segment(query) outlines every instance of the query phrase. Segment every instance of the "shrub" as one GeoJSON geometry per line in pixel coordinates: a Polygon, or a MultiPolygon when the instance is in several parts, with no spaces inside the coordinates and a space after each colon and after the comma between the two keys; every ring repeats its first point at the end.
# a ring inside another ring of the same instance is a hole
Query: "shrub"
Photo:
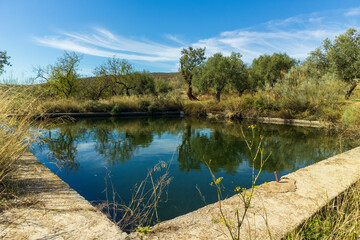
{"type": "Polygon", "coordinates": [[[266,90],[258,92],[254,95],[245,95],[244,98],[243,105],[245,108],[246,109],[255,108],[262,111],[267,110],[275,110],[276,108],[275,102],[269,91],[264,91],[266,90]]]}
{"type": "Polygon", "coordinates": [[[112,108],[111,113],[113,114],[122,112],[121,106],[118,104],[114,104],[116,105],[112,108]]]}
{"type": "Polygon", "coordinates": [[[355,104],[351,104],[351,105],[346,107],[344,110],[344,112],[341,119],[343,123],[344,124],[349,127],[354,126],[359,126],[360,124],[360,108],[359,106],[355,104]]]}
{"type": "Polygon", "coordinates": [[[185,115],[194,116],[206,116],[206,109],[204,105],[200,102],[188,101],[186,101],[184,105],[184,111],[185,115]]]}
{"type": "Polygon", "coordinates": [[[150,105],[151,105],[150,101],[149,101],[146,99],[140,99],[138,102],[141,109],[143,110],[147,110],[150,105]]]}
{"type": "Polygon", "coordinates": [[[156,80],[155,78],[155,90],[156,94],[160,95],[161,94],[165,94],[169,92],[174,89],[170,86],[170,85],[168,81],[165,81],[165,80],[161,78],[157,78],[156,80]]]}
{"type": "Polygon", "coordinates": [[[109,105],[102,102],[90,100],[88,101],[87,101],[83,104],[82,105],[82,110],[86,112],[107,112],[113,109],[112,108],[110,105],[109,105]]]}
{"type": "Polygon", "coordinates": [[[279,109],[289,109],[298,112],[304,112],[308,111],[312,114],[314,114],[318,111],[323,113],[322,108],[326,107],[328,112],[331,109],[336,110],[343,102],[342,96],[344,96],[344,84],[332,74],[326,74],[320,79],[308,75],[303,66],[293,68],[286,74],[282,80],[278,81],[274,88],[274,93],[276,98],[275,101],[279,109]]]}
{"type": "Polygon", "coordinates": [[[57,100],[47,101],[42,104],[42,108],[44,112],[51,113],[78,113],[82,111],[81,106],[77,101],[69,99],[59,99],[61,100],[57,100]]]}

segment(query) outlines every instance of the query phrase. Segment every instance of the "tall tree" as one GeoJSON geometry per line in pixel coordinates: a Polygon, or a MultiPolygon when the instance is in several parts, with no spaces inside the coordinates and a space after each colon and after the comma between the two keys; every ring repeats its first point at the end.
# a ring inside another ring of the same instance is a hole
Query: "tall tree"
{"type": "Polygon", "coordinates": [[[190,100],[197,100],[197,99],[193,94],[192,83],[194,71],[194,68],[201,65],[206,58],[205,55],[205,48],[195,48],[189,47],[186,49],[187,48],[182,49],[181,53],[182,55],[180,59],[180,70],[183,77],[188,86],[188,90],[187,95],[190,100]]]}
{"type": "Polygon", "coordinates": [[[49,85],[49,86],[56,94],[64,96],[68,98],[73,94],[76,87],[78,83],[79,74],[77,73],[81,57],[74,52],[71,53],[65,52],[63,57],[59,58],[55,65],[50,65],[45,69],[40,67],[36,69],[37,73],[37,78],[41,78],[45,80],[49,85]]]}
{"type": "Polygon", "coordinates": [[[135,88],[134,71],[133,67],[129,62],[125,60],[121,60],[114,57],[115,58],[108,59],[108,61],[104,64],[98,67],[97,67],[95,71],[98,72],[99,76],[106,77],[108,78],[120,87],[124,89],[127,96],[130,96],[130,90],[135,88]]]}
{"type": "Polygon", "coordinates": [[[224,56],[220,53],[215,54],[199,67],[195,68],[195,82],[198,87],[206,92],[209,88],[215,90],[216,94],[215,96],[217,101],[220,101],[221,93],[227,85],[234,84],[234,86],[238,88],[239,92],[242,92],[251,86],[245,82],[248,80],[246,76],[246,65],[242,62],[240,53],[233,53],[229,56],[224,56]]]}
{"type": "Polygon", "coordinates": [[[251,68],[252,77],[258,81],[258,83],[264,85],[262,86],[268,85],[271,87],[273,87],[278,79],[280,79],[291,67],[297,65],[298,61],[290,57],[285,53],[275,53],[271,56],[266,54],[254,59],[251,68]]]}
{"type": "Polygon", "coordinates": [[[349,28],[345,33],[340,35],[335,38],[332,43],[329,39],[325,39],[321,47],[317,48],[315,51],[311,52],[308,61],[318,68],[321,67],[329,71],[337,74],[339,78],[350,84],[350,86],[345,95],[345,99],[349,99],[353,91],[358,84],[358,80],[360,77],[360,34],[357,30],[353,28],[349,28]]]}
{"type": "Polygon", "coordinates": [[[8,56],[6,51],[0,51],[0,76],[4,71],[5,64],[6,65],[11,66],[10,61],[9,63],[10,56],[8,56]]]}

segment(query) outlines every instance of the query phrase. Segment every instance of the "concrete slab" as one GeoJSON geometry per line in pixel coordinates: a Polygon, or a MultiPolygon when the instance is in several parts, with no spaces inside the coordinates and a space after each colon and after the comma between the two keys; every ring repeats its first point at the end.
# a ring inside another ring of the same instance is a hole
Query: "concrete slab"
{"type": "Polygon", "coordinates": [[[127,234],[123,232],[102,213],[94,207],[86,200],[54,174],[35,157],[30,153],[26,153],[18,162],[21,174],[17,178],[19,186],[24,194],[31,194],[30,198],[36,201],[29,206],[17,207],[5,211],[0,214],[0,239],[114,239],[118,240],[127,238],[127,234]]]}

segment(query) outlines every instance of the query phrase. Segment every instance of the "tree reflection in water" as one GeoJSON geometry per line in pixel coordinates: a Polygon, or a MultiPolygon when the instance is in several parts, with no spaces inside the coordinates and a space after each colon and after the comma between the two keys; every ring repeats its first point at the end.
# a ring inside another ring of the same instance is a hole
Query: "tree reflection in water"
{"type": "MultiPolygon", "coordinates": [[[[246,135],[252,134],[247,123],[225,123],[188,118],[180,119],[160,119],[104,119],[82,120],[61,125],[54,129],[50,129],[44,147],[38,147],[37,151],[47,148],[49,152],[49,158],[55,160],[69,172],[78,170],[80,166],[78,152],[79,143],[93,142],[93,150],[104,158],[108,164],[114,165],[131,160],[134,155],[139,149],[151,147],[155,136],[161,137],[165,133],[174,137],[181,136],[181,141],[177,148],[178,154],[179,170],[187,172],[201,169],[203,159],[212,160],[212,170],[216,172],[223,170],[230,175],[237,174],[240,164],[250,164],[246,146],[241,134],[242,127],[246,135]]],[[[343,150],[347,150],[356,145],[355,140],[340,144],[337,136],[314,128],[295,127],[271,125],[259,125],[255,128],[256,136],[264,135],[264,140],[262,145],[266,152],[265,155],[272,152],[271,156],[264,167],[264,170],[269,172],[287,170],[291,171],[329,157],[343,150]]]]}

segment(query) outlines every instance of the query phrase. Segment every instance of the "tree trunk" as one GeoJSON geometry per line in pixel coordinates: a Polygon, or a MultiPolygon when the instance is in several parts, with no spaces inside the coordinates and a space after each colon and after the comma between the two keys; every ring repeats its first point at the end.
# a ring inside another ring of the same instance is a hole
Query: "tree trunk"
{"type": "Polygon", "coordinates": [[[215,95],[217,102],[220,102],[220,96],[221,92],[219,89],[216,93],[216,97],[215,95]]]}
{"type": "Polygon", "coordinates": [[[194,100],[198,101],[198,99],[193,95],[192,91],[192,87],[193,86],[189,85],[187,93],[187,95],[189,99],[189,100],[193,101],[194,100]]]}
{"type": "Polygon", "coordinates": [[[346,92],[345,97],[345,98],[347,101],[350,97],[353,91],[356,87],[358,84],[358,82],[354,82],[346,92]]]}
{"type": "Polygon", "coordinates": [[[129,89],[129,88],[124,89],[126,90],[126,95],[129,96],[130,96],[129,89]]]}

